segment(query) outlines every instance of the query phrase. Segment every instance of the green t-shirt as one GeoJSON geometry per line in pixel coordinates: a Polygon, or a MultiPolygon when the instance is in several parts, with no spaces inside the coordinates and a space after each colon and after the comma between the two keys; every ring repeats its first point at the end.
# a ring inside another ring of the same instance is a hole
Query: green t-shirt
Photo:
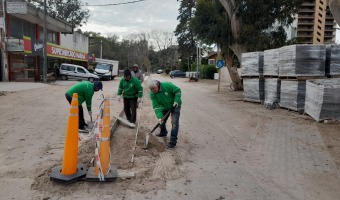
{"type": "Polygon", "coordinates": [[[86,101],[86,104],[88,111],[91,111],[92,98],[94,93],[94,85],[92,82],[88,81],[83,81],[74,85],[70,88],[68,89],[66,93],[71,97],[73,96],[73,93],[77,93],[78,95],[78,103],[79,107],[83,102],[86,101]]]}

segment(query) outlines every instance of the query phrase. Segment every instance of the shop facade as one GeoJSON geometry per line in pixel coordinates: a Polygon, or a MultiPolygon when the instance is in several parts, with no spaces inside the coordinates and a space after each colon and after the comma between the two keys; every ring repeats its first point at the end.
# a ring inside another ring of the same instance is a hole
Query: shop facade
{"type": "Polygon", "coordinates": [[[0,64],[0,73],[1,77],[0,81],[41,81],[43,63],[42,59],[43,43],[42,41],[46,41],[47,59],[48,63],[47,68],[48,73],[56,72],[55,68],[62,62],[70,62],[81,63],[82,65],[86,65],[88,56],[87,52],[83,52],[66,48],[60,45],[61,41],[61,33],[68,33],[65,35],[72,35],[73,29],[71,25],[59,19],[56,19],[46,14],[46,40],[44,40],[44,28],[38,24],[44,24],[44,15],[43,11],[36,9],[31,3],[19,1],[17,2],[6,2],[4,6],[2,1],[0,6],[4,8],[0,13],[0,24],[1,40],[0,51],[1,55],[0,64]]]}

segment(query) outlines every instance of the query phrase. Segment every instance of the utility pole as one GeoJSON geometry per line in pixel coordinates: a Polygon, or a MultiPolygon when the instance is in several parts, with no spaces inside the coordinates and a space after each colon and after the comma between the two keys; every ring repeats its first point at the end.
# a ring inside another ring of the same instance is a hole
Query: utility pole
{"type": "Polygon", "coordinates": [[[46,21],[47,9],[46,0],[44,0],[44,19],[43,36],[44,34],[43,39],[43,57],[42,55],[43,61],[43,82],[46,83],[47,83],[47,56],[46,45],[47,41],[46,26],[47,26],[46,21]]]}
{"type": "Polygon", "coordinates": [[[100,42],[101,46],[100,51],[100,57],[102,60],[102,39],[100,42]]]}

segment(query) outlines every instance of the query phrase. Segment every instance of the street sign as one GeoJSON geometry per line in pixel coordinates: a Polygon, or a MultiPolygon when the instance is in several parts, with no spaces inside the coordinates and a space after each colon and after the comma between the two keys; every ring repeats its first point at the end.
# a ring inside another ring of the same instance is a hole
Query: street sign
{"type": "Polygon", "coordinates": [[[220,69],[221,68],[225,66],[224,60],[217,60],[216,63],[216,68],[220,69]]]}

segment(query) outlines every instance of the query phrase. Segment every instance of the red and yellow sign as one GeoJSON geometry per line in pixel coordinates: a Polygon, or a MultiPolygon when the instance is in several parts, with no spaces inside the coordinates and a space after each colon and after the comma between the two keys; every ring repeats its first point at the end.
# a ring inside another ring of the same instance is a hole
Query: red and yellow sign
{"type": "MultiPolygon", "coordinates": [[[[65,48],[64,48],[59,45],[54,44],[50,43],[47,43],[46,46],[46,52],[48,57],[54,57],[66,59],[76,60],[83,61],[87,62],[88,60],[88,55],[89,54],[78,51],[72,50],[65,48]]],[[[23,37],[24,41],[24,52],[27,53],[32,53],[32,42],[30,37],[25,36],[23,37]]]]}

